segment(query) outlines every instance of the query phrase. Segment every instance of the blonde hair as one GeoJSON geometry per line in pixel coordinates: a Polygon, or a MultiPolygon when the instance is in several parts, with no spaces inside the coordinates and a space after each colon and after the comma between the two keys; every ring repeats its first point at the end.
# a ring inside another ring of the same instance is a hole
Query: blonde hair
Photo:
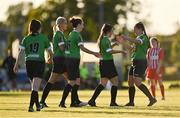
{"type": "Polygon", "coordinates": [[[58,26],[63,23],[68,21],[65,19],[67,18],[59,16],[56,20],[55,25],[53,27],[53,31],[55,32],[60,29],[59,28],[58,26]]]}

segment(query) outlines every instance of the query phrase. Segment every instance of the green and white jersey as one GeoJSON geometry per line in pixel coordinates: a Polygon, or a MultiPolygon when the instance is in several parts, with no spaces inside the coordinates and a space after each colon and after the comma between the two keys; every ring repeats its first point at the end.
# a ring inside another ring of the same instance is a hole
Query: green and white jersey
{"type": "Polygon", "coordinates": [[[146,59],[146,56],[149,45],[149,41],[147,36],[144,34],[141,35],[136,37],[138,38],[134,39],[137,40],[141,41],[141,44],[137,44],[135,45],[135,49],[133,53],[132,54],[131,58],[133,59],[131,60],[142,60],[146,59]]]}
{"type": "Polygon", "coordinates": [[[47,49],[51,50],[50,43],[48,39],[44,34],[40,33],[39,33],[35,35],[29,35],[25,37],[24,38],[21,43],[20,45],[20,49],[23,50],[25,50],[25,59],[26,61],[30,60],[39,61],[43,61],[45,60],[44,56],[44,52],[46,48],[47,49]]]}
{"type": "Polygon", "coordinates": [[[64,50],[63,52],[59,47],[59,46],[64,45],[65,45],[66,38],[65,37],[63,33],[64,32],[58,31],[57,30],[54,34],[53,39],[53,47],[54,57],[59,57],[59,56],[63,57],[65,53],[64,54],[64,50]]]}
{"type": "Polygon", "coordinates": [[[111,43],[108,37],[109,36],[103,36],[100,42],[100,53],[102,56],[102,60],[112,60],[113,59],[113,55],[110,53],[109,53],[112,49],[111,43]]]}
{"type": "Polygon", "coordinates": [[[76,58],[80,59],[80,45],[83,45],[83,40],[81,35],[78,31],[74,30],[71,32],[70,33],[66,42],[65,51],[65,53],[66,57],[71,58],[76,58]]]}

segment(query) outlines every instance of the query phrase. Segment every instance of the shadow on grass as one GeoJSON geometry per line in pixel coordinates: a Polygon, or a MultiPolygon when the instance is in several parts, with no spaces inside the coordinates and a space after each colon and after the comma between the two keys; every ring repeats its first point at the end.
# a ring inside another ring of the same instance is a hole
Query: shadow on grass
{"type": "Polygon", "coordinates": [[[41,112],[53,112],[68,113],[74,113],[85,114],[89,115],[87,114],[109,114],[114,115],[112,114],[116,115],[120,114],[118,115],[133,115],[138,116],[136,115],[141,116],[141,115],[144,116],[159,116],[163,117],[161,116],[168,117],[180,117],[180,114],[168,113],[157,113],[156,111],[152,112],[146,111],[139,112],[135,111],[121,111],[121,109],[118,110],[120,111],[103,111],[103,110],[101,111],[97,110],[93,109],[95,110],[91,110],[89,109],[88,111],[78,110],[79,109],[75,110],[76,109],[68,110],[70,109],[66,110],[64,109],[61,109],[57,110],[46,110],[41,112]]]}

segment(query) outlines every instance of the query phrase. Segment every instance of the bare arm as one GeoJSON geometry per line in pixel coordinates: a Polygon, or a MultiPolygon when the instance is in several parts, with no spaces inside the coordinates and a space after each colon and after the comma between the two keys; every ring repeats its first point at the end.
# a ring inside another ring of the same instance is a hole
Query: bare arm
{"type": "Polygon", "coordinates": [[[16,62],[14,66],[13,70],[15,73],[19,70],[18,69],[19,62],[24,52],[24,50],[20,49],[18,55],[16,62]]]}
{"type": "Polygon", "coordinates": [[[120,44],[116,41],[115,43],[111,45],[112,48],[119,45],[120,44]]]}
{"type": "Polygon", "coordinates": [[[64,52],[65,50],[64,45],[61,45],[59,46],[60,50],[64,52]]]}
{"type": "Polygon", "coordinates": [[[80,45],[80,49],[85,52],[93,55],[97,57],[100,57],[100,54],[96,52],[94,52],[88,49],[82,45],[80,45]]]}
{"type": "Polygon", "coordinates": [[[47,49],[48,55],[48,63],[52,63],[53,57],[53,53],[51,49],[47,49]]]}
{"type": "Polygon", "coordinates": [[[108,52],[111,54],[115,54],[120,53],[127,54],[127,52],[126,51],[116,50],[112,50],[108,52]]]}
{"type": "Polygon", "coordinates": [[[120,36],[125,40],[127,40],[132,43],[138,44],[142,44],[142,41],[141,40],[137,40],[124,35],[120,36]]]}

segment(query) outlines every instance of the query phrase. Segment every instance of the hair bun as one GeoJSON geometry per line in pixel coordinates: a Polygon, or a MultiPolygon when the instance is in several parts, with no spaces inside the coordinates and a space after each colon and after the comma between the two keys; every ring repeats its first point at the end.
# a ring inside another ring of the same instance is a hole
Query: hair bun
{"type": "Polygon", "coordinates": [[[75,20],[75,18],[73,17],[70,18],[70,23],[73,23],[75,20]]]}

